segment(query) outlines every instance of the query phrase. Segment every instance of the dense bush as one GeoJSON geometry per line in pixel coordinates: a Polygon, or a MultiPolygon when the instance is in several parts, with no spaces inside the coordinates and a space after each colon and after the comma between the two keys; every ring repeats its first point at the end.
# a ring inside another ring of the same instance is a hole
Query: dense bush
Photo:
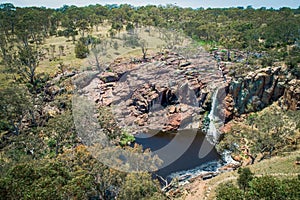
{"type": "Polygon", "coordinates": [[[217,200],[230,200],[234,199],[247,200],[259,200],[261,199],[270,200],[274,199],[279,200],[287,200],[285,199],[295,200],[299,199],[300,195],[300,178],[281,179],[270,176],[253,177],[249,179],[244,176],[252,172],[247,168],[242,169],[238,178],[238,183],[240,188],[237,187],[232,183],[220,185],[217,189],[217,200]],[[245,185],[247,185],[247,190],[243,190],[245,185]],[[241,186],[241,179],[242,181],[243,184],[241,186]]]}
{"type": "Polygon", "coordinates": [[[89,49],[88,48],[83,42],[80,41],[76,44],[75,49],[75,54],[76,58],[78,58],[82,59],[87,57],[89,53],[89,49]]]}

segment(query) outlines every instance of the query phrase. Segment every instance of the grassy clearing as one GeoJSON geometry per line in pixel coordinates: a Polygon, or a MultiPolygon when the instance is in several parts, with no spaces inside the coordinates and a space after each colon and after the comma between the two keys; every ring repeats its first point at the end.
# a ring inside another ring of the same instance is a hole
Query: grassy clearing
{"type": "MultiPolygon", "coordinates": [[[[47,49],[45,58],[39,62],[40,64],[37,70],[40,73],[44,72],[53,75],[59,71],[58,67],[61,62],[69,69],[83,69],[88,68],[90,64],[89,60],[93,57],[89,56],[85,59],[79,59],[75,57],[75,44],[69,39],[65,37],[51,37],[46,40],[43,48],[47,49]],[[59,50],[59,46],[64,46],[64,55],[60,56],[59,50]],[[51,45],[55,45],[55,50],[53,55],[51,49],[51,45]]],[[[101,58],[101,62],[104,64],[107,63],[111,63],[115,59],[119,57],[125,57],[129,58],[134,57],[142,57],[142,52],[139,46],[134,48],[124,46],[124,42],[121,38],[125,36],[129,36],[127,32],[124,30],[119,33],[113,38],[108,38],[108,31],[111,26],[107,23],[97,29],[99,30],[97,32],[95,28],[88,34],[94,37],[100,38],[102,40],[107,40],[109,44],[107,50],[106,55],[101,58]],[[117,43],[118,48],[114,48],[115,43],[117,43]]],[[[148,44],[148,54],[159,51],[160,46],[164,44],[164,41],[160,38],[157,30],[153,26],[149,34],[144,27],[136,30],[138,34],[139,38],[146,40],[148,44]]],[[[79,35],[75,37],[77,40],[80,36],[79,35]]]]}
{"type": "MultiPolygon", "coordinates": [[[[82,36],[78,35],[74,38],[77,40],[73,43],[71,36],[70,38],[54,36],[47,38],[42,46],[44,56],[40,61],[37,69],[37,73],[46,73],[53,76],[59,72],[59,65],[63,64],[67,70],[84,70],[91,67],[91,59],[94,59],[91,55],[84,59],[79,59],[75,57],[75,46],[78,39],[82,36]],[[63,52],[60,52],[61,45],[63,48],[63,52]]],[[[107,22],[103,22],[105,23],[98,27],[98,31],[95,26],[89,33],[85,33],[85,36],[89,35],[100,39],[101,41],[106,40],[107,42],[106,54],[100,58],[100,62],[104,65],[106,65],[112,62],[117,58],[142,58],[142,52],[140,47],[131,47],[125,46],[123,38],[130,36],[125,29],[125,25],[120,33],[117,33],[112,39],[109,35],[109,29],[111,28],[111,24],[107,22]]],[[[147,44],[148,49],[147,54],[148,55],[161,51],[162,47],[166,45],[165,41],[162,38],[163,34],[160,33],[159,30],[154,27],[142,27],[135,30],[139,38],[145,40],[147,44]]],[[[179,34],[178,41],[182,41],[182,44],[177,44],[182,47],[191,43],[191,39],[186,37],[182,34],[179,34]]],[[[175,33],[170,32],[165,33],[171,35],[175,33]]]]}
{"type": "Polygon", "coordinates": [[[54,75],[58,70],[59,63],[62,62],[69,68],[79,68],[82,64],[82,60],[75,57],[75,43],[74,45],[72,41],[70,41],[65,37],[51,37],[47,39],[46,39],[45,43],[42,48],[46,48],[50,49],[50,45],[55,45],[55,49],[54,54],[55,59],[51,61],[50,59],[52,59],[50,53],[47,53],[44,59],[40,61],[39,67],[37,69],[38,74],[43,72],[52,75],[54,75]],[[64,46],[64,52],[65,56],[59,56],[59,46],[64,46]]]}
{"type": "Polygon", "coordinates": [[[270,159],[264,160],[256,164],[249,167],[253,173],[254,172],[257,175],[261,174],[262,175],[270,175],[278,173],[287,174],[300,173],[300,167],[299,165],[295,165],[296,158],[300,156],[300,151],[295,151],[297,152],[291,152],[285,153],[281,156],[277,156],[270,159]]]}

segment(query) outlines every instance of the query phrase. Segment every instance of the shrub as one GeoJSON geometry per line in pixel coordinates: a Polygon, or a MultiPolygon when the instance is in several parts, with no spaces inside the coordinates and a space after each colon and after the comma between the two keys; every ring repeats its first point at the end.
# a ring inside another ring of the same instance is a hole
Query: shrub
{"type": "Polygon", "coordinates": [[[76,44],[75,49],[75,54],[76,58],[80,58],[81,59],[86,58],[89,52],[88,47],[82,42],[80,41],[76,44]]]}
{"type": "Polygon", "coordinates": [[[217,200],[243,200],[244,198],[244,193],[237,187],[231,183],[227,184],[221,184],[217,189],[217,196],[216,194],[217,200]]]}
{"type": "Polygon", "coordinates": [[[121,146],[125,146],[130,144],[135,141],[135,139],[133,135],[131,135],[128,133],[124,131],[123,132],[120,139],[120,144],[121,146]]]}
{"type": "Polygon", "coordinates": [[[253,179],[253,175],[254,175],[250,170],[249,168],[239,168],[238,171],[239,176],[237,180],[238,182],[239,188],[245,191],[249,186],[249,182],[253,179]]]}

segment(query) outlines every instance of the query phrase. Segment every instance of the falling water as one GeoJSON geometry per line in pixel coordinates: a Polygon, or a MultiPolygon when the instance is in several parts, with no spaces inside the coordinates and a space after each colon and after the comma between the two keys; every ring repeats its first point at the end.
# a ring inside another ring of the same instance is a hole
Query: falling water
{"type": "Polygon", "coordinates": [[[220,114],[218,111],[218,106],[219,102],[218,101],[218,97],[219,89],[217,88],[214,92],[212,98],[212,103],[211,110],[208,116],[208,117],[210,121],[206,135],[207,139],[210,143],[215,145],[218,142],[220,134],[219,127],[222,122],[222,121],[220,118],[220,114]]]}

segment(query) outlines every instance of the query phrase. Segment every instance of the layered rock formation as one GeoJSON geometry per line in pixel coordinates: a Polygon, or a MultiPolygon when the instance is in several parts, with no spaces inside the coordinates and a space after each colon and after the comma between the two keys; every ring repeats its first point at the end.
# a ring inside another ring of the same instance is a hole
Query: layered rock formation
{"type": "Polygon", "coordinates": [[[205,111],[210,109],[208,100],[209,96],[210,86],[224,81],[221,74],[212,58],[206,53],[202,53],[187,62],[183,57],[173,53],[165,55],[158,55],[152,58],[151,63],[147,63],[125,73],[118,82],[113,92],[112,108],[114,108],[115,115],[120,124],[126,127],[130,127],[136,130],[150,129],[154,129],[166,131],[172,131],[187,128],[199,128],[201,125],[201,116],[205,111]]]}
{"type": "Polygon", "coordinates": [[[219,105],[223,105],[216,109],[217,115],[225,116],[221,120],[226,122],[241,114],[260,110],[282,97],[281,103],[285,108],[295,110],[300,108],[300,85],[299,80],[294,80],[286,84],[286,76],[282,67],[266,68],[260,69],[253,72],[249,72],[247,76],[238,78],[231,78],[227,76],[228,72],[228,67],[231,63],[214,60],[212,54],[201,52],[197,55],[188,60],[175,53],[158,54],[151,57],[145,62],[139,61],[117,60],[108,67],[111,72],[95,73],[87,78],[82,78],[85,84],[80,84],[79,90],[81,94],[87,97],[99,106],[110,106],[114,112],[115,118],[121,126],[132,129],[132,132],[145,131],[148,129],[154,129],[166,131],[172,131],[187,128],[200,128],[203,119],[204,113],[211,111],[212,95],[217,87],[219,92],[217,96],[219,105]]]}
{"type": "Polygon", "coordinates": [[[114,72],[108,72],[95,75],[89,84],[80,89],[80,93],[94,102],[99,106],[110,106],[119,125],[131,130],[133,132],[145,131],[147,129],[154,129],[166,131],[172,131],[187,128],[199,128],[201,124],[203,113],[210,110],[211,92],[218,84],[222,84],[224,80],[221,72],[209,53],[202,52],[187,61],[177,53],[157,54],[144,63],[128,62],[119,61],[112,64],[109,68],[114,72]]]}
{"type": "Polygon", "coordinates": [[[295,80],[292,80],[288,83],[284,92],[283,98],[282,98],[281,102],[280,102],[283,108],[293,110],[300,110],[300,80],[293,79],[295,80]]]}
{"type": "Polygon", "coordinates": [[[285,89],[284,82],[284,78],[281,74],[281,70],[280,66],[275,68],[265,68],[249,73],[246,77],[242,78],[234,79],[230,82],[228,90],[228,94],[225,99],[226,109],[226,114],[227,118],[231,118],[235,115],[239,115],[244,113],[261,110],[263,108],[269,105],[273,102],[278,100],[284,93],[285,89]]]}

